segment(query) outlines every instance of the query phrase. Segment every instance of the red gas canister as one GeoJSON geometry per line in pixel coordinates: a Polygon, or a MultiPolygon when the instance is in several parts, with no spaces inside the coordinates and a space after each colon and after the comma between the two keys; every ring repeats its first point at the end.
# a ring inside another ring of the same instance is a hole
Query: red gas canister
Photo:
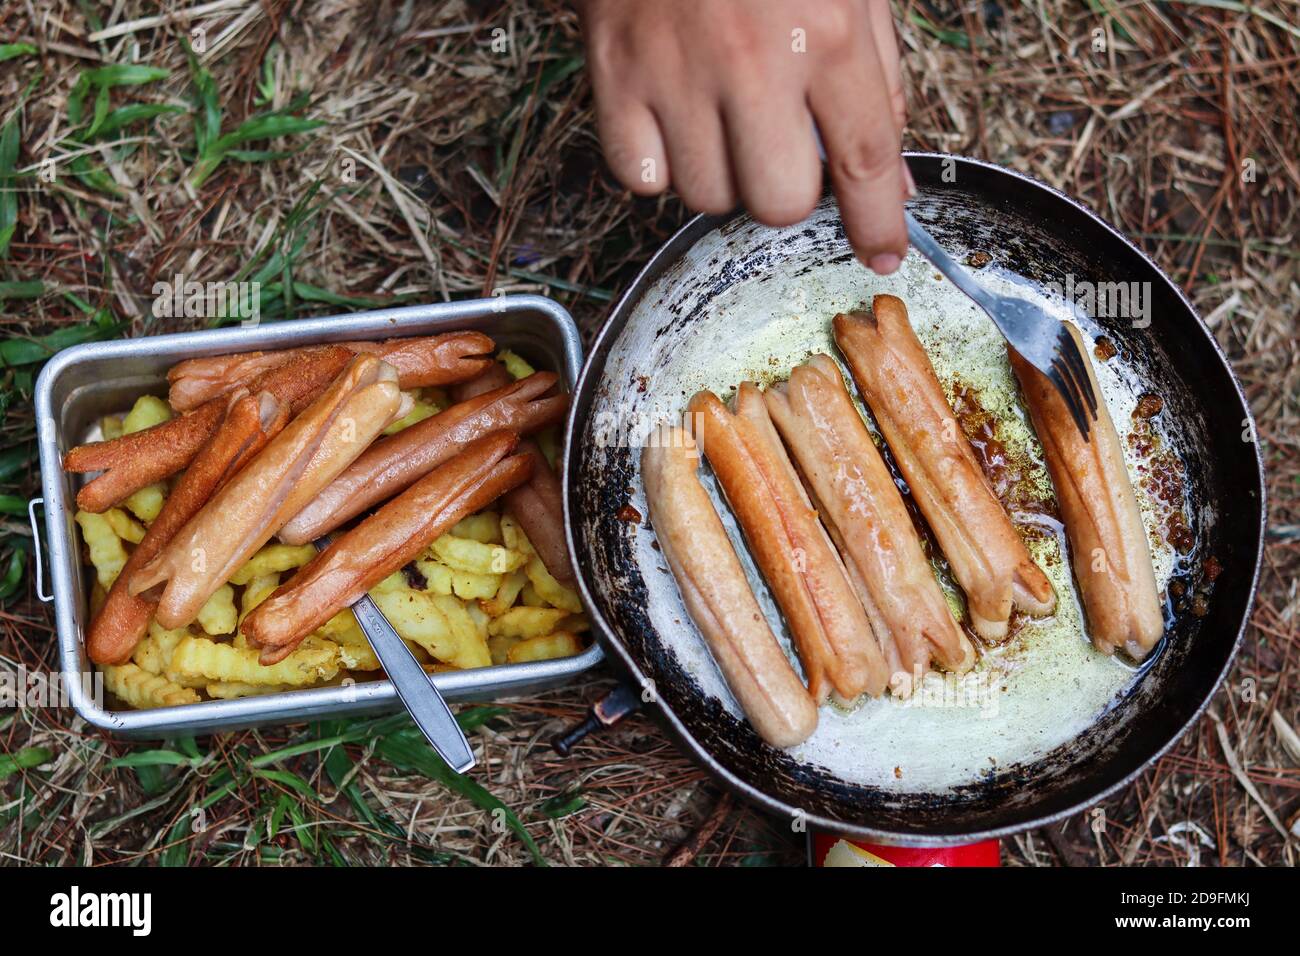
{"type": "Polygon", "coordinates": [[[817,867],[892,867],[995,867],[1000,865],[999,840],[986,840],[971,844],[948,847],[923,848],[879,845],[845,837],[829,832],[812,831],[809,841],[810,865],[817,867]]]}

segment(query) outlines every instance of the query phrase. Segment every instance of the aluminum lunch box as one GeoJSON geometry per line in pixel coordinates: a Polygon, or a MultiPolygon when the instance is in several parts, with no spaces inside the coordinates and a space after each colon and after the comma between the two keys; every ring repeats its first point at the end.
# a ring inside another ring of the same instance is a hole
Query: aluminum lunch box
{"type": "MultiPolygon", "coordinates": [[[[63,472],[60,461],[67,450],[96,436],[99,417],[125,411],[141,393],[165,395],[167,368],[186,358],[345,341],[424,335],[463,329],[481,330],[542,368],[556,371],[569,391],[578,379],[582,361],[581,338],[573,319],[563,307],[546,297],[525,295],[406,307],[252,327],[237,327],[80,345],[60,352],[47,362],[37,381],[35,399],[43,496],[28,503],[35,543],[38,597],[55,605],[61,677],[70,706],[91,725],[128,737],[157,738],[400,709],[401,704],[390,681],[370,681],[263,696],[140,711],[108,711],[95,699],[94,682],[84,679],[93,670],[84,649],[90,579],[81,561],[74,498],[83,478],[63,472]],[[51,588],[46,592],[40,552],[42,540],[47,543],[51,588]],[[45,534],[41,535],[35,507],[45,503],[45,534]]],[[[435,674],[431,680],[447,700],[486,699],[531,693],[563,684],[597,664],[604,657],[598,643],[576,657],[435,674]]]]}

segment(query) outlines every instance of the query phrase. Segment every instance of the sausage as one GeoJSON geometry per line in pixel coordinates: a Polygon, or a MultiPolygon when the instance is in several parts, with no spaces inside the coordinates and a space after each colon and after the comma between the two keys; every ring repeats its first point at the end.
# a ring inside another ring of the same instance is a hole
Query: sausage
{"type": "Polygon", "coordinates": [[[75,473],[103,471],[78,491],[76,501],[79,508],[89,512],[100,513],[119,503],[141,488],[162,480],[186,467],[215,431],[225,412],[225,403],[217,401],[153,427],[108,441],[95,442],[73,448],[66,454],[63,462],[65,470],[75,473]]]}
{"type": "Polygon", "coordinates": [[[767,407],[808,484],[832,536],[844,556],[876,636],[884,646],[890,666],[890,685],[899,696],[910,694],[936,658],[943,667],[959,673],[971,668],[975,652],[953,617],[923,551],[901,495],[849,395],[838,367],[830,357],[820,354],[792,371],[788,382],[766,392],[767,407]]]}
{"type": "Polygon", "coordinates": [[[192,621],[206,600],[294,514],[338,474],[401,412],[402,398],[394,368],[372,356],[356,356],[323,395],[297,417],[188,522],[161,553],[132,576],[128,586],[133,596],[161,587],[156,618],[163,627],[180,628],[192,621]]]}
{"type": "Polygon", "coordinates": [[[997,643],[1007,638],[1012,604],[1033,615],[1051,614],[1055,607],[1055,594],[1048,578],[1034,562],[990,485],[947,400],[926,353],[913,331],[903,302],[892,295],[876,295],[872,313],[855,312],[836,316],[833,324],[836,341],[908,485],[965,595],[974,631],[983,639],[997,643]]]}
{"type": "Polygon", "coordinates": [[[479,349],[492,350],[492,340],[479,332],[466,332],[411,339],[394,339],[379,343],[353,343],[190,360],[175,367],[169,377],[185,365],[177,380],[198,383],[204,392],[189,391],[172,398],[176,411],[186,411],[199,393],[210,396],[203,403],[175,419],[135,434],[75,448],[65,456],[64,467],[71,472],[106,471],[82,488],[76,501],[83,510],[102,512],[144,486],[166,478],[186,467],[214,431],[226,404],[219,397],[241,382],[250,380],[249,392],[268,391],[295,415],[314,401],[357,354],[387,354],[400,364],[398,383],[404,390],[466,379],[482,372],[494,360],[467,354],[479,349]]]}
{"type": "MultiPolygon", "coordinates": [[[[76,498],[79,508],[100,513],[143,487],[166,478],[186,467],[215,431],[224,414],[226,402],[218,396],[187,413],[146,430],[109,441],[93,443],[72,449],[64,459],[64,469],[74,472],[105,471],[81,489],[76,498]]],[[[339,346],[308,349],[258,377],[249,389],[253,395],[266,390],[278,402],[287,406],[291,415],[297,414],[321,393],[353,357],[353,353],[339,346]]]]}
{"type": "Polygon", "coordinates": [[[490,391],[501,388],[514,380],[504,364],[499,361],[493,361],[486,370],[469,380],[451,387],[448,393],[453,402],[460,403],[490,391]]]}
{"type": "Polygon", "coordinates": [[[473,442],[457,456],[438,467],[322,551],[244,619],[241,630],[252,646],[261,648],[260,662],[270,665],[288,655],[308,634],[363,596],[370,589],[419,555],[430,543],[468,515],[482,509],[529,477],[532,461],[524,455],[509,455],[519,439],[510,432],[497,432],[473,442]]]}
{"type": "Polygon", "coordinates": [[[772,745],[784,748],[796,745],[811,735],[818,722],[817,709],[767,623],[722,524],[697,475],[699,452],[691,436],[679,428],[661,427],[651,434],[640,461],[652,526],[660,549],[677,583],[688,612],[705,639],[727,683],[758,735],[772,745]]]}
{"type": "MultiPolygon", "coordinates": [[[[446,385],[467,380],[479,375],[495,361],[489,356],[494,348],[493,339],[479,332],[463,331],[430,336],[391,339],[380,342],[348,342],[335,346],[353,354],[373,354],[396,368],[403,389],[446,385]]],[[[309,346],[303,348],[200,358],[180,362],[169,370],[169,402],[178,412],[194,408],[234,387],[320,348],[309,346]]]]}
{"type": "Polygon", "coordinates": [[[567,406],[567,395],[548,395],[558,380],[554,373],[540,372],[456,405],[375,443],[278,532],[280,540],[290,544],[305,544],[330,531],[379,502],[394,495],[466,447],[472,441],[499,429],[524,434],[560,420],[567,406]]]}
{"type": "MultiPolygon", "coordinates": [[[[1021,385],[1034,428],[1043,447],[1070,546],[1072,562],[1094,646],[1110,655],[1120,648],[1139,661],[1160,641],[1164,626],[1148,541],[1118,437],[1104,401],[1100,403],[1087,440],[1080,434],[1064,402],[1050,381],[1011,349],[1010,360],[1021,385]]],[[[1088,352],[1077,329],[1067,323],[1066,327],[1078,346],[1096,396],[1101,394],[1088,352]]]]}
{"type": "Polygon", "coordinates": [[[743,383],[738,391],[733,415],[711,391],[698,392],[688,405],[699,442],[743,530],[748,544],[791,629],[814,701],[821,704],[833,690],[839,700],[849,702],[865,691],[875,697],[883,692],[888,678],[885,659],[844,567],[810,503],[770,421],[761,393],[753,383],[743,383]]]}
{"type": "Polygon", "coordinates": [[[133,573],[157,555],[211,496],[282,430],[288,420],[288,409],[265,391],[254,397],[241,388],[230,393],[222,423],[180,478],[140,543],[136,546],[110,590],[103,606],[90,625],[86,640],[88,656],[97,664],[122,664],[130,658],[155,611],[156,602],[130,593],[127,584],[133,573]]]}
{"type": "Polygon", "coordinates": [[[505,495],[504,506],[520,525],[550,574],[566,588],[577,590],[577,583],[572,568],[565,535],[561,483],[538,446],[531,442],[522,442],[518,450],[532,459],[533,467],[530,479],[505,495]]]}

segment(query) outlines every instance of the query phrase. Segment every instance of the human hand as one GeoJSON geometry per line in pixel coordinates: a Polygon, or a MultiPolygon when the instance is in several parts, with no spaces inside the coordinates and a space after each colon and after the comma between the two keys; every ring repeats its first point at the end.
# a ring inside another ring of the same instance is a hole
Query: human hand
{"type": "Polygon", "coordinates": [[[894,271],[908,248],[901,203],[913,188],[899,149],[906,111],[889,0],[603,0],[579,0],[596,102],[597,119],[606,157],[616,177],[637,195],[658,195],[671,183],[688,207],[708,213],[728,213],[740,199],[756,220],[778,227],[806,219],[821,195],[822,170],[815,143],[814,120],[823,138],[829,173],[847,235],[859,259],[882,275],[894,271]]]}

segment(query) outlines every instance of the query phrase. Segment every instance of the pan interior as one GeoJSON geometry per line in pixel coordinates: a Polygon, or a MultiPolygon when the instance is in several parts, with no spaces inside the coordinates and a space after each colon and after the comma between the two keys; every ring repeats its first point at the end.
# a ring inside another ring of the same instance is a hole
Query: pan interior
{"type": "MultiPolygon", "coordinates": [[[[975,671],[960,680],[933,674],[913,701],[865,701],[849,712],[824,707],[816,734],[786,753],[766,746],[750,730],[685,609],[647,523],[627,518],[647,514],[639,472],[639,448],[652,425],[679,419],[691,393],[708,387],[725,397],[743,379],[769,384],[818,351],[839,358],[829,330],[835,312],[868,306],[875,293],[898,294],[950,397],[959,385],[994,417],[998,437],[1023,463],[1023,482],[1048,494],[1051,487],[995,327],[959,291],[913,254],[893,277],[877,277],[855,263],[829,197],[799,227],[771,230],[742,217],[702,230],[626,303],[620,333],[595,356],[604,365],[589,400],[572,493],[578,558],[604,620],[669,708],[719,768],[787,806],[896,832],[936,832],[947,828],[915,808],[966,806],[973,817],[950,816],[952,828],[972,830],[1034,798],[1032,791],[1073,775],[1082,762],[1128,746],[1139,714],[1187,652],[1198,621],[1169,607],[1166,645],[1141,670],[1091,650],[1057,520],[1043,513],[1010,511],[1019,527],[1036,529],[1028,543],[1058,591],[1058,612],[1043,621],[1024,621],[1005,646],[986,650],[975,671]]],[[[1210,436],[1191,390],[1176,373],[1158,333],[1170,304],[1178,302],[1138,254],[1104,261],[1100,249],[1066,240],[1033,215],[993,206],[979,188],[925,187],[912,210],[951,252],[992,256],[980,270],[986,282],[1037,301],[1056,315],[1081,319],[1060,293],[1075,282],[1137,282],[1125,316],[1080,320],[1089,345],[1103,335],[1119,346],[1117,357],[1093,362],[1135,480],[1162,593],[1172,579],[1193,581],[1216,544],[1218,494],[1204,464],[1210,436]],[[1171,520],[1188,522],[1196,544],[1181,555],[1168,541],[1171,520]],[[1148,422],[1132,417],[1140,395],[1160,394],[1166,410],[1148,422]],[[1177,488],[1151,480],[1155,472],[1179,474],[1177,488]]],[[[790,650],[788,633],[705,464],[700,470],[775,632],[790,650]]]]}

